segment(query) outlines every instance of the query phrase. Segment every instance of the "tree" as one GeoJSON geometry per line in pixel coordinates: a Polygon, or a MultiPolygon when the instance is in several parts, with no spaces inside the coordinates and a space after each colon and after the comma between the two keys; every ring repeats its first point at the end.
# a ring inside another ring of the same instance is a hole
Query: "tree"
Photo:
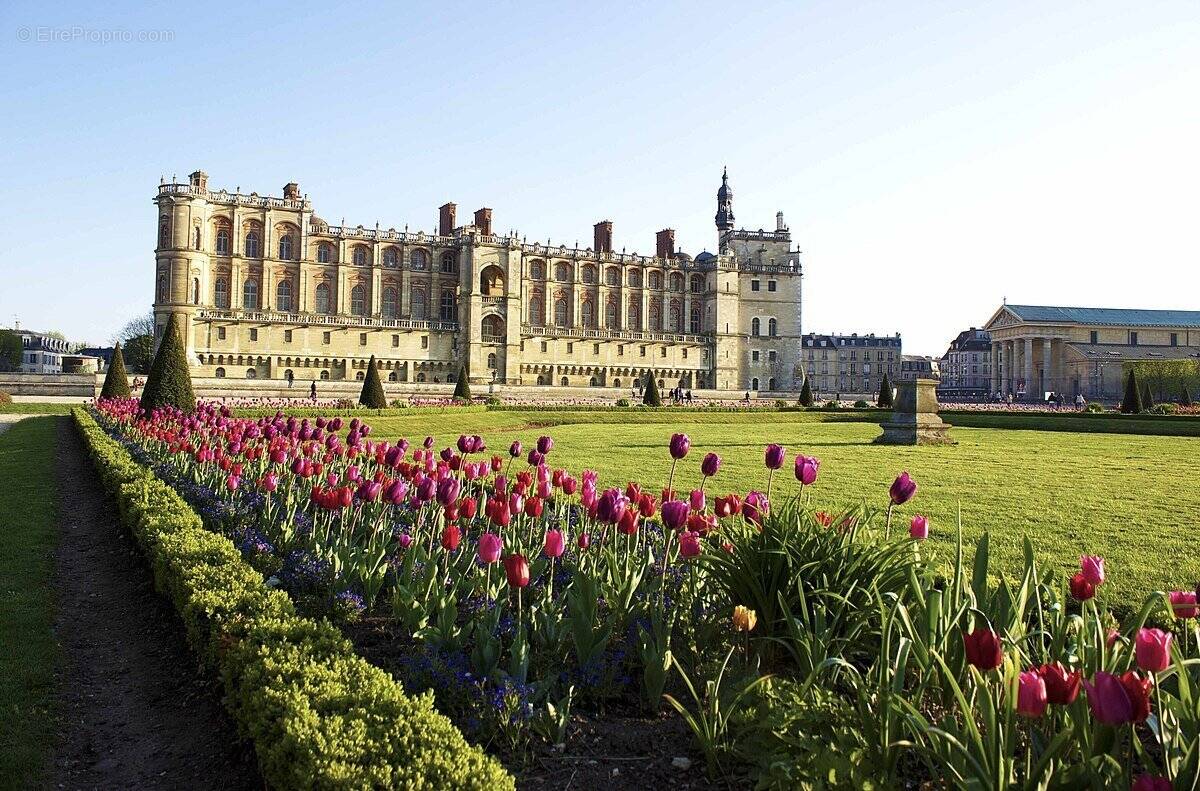
{"type": "Polygon", "coordinates": [[[1151,389],[1148,382],[1143,385],[1142,397],[1142,401],[1141,405],[1143,410],[1150,410],[1155,404],[1151,389]]]}
{"type": "Polygon", "coordinates": [[[1184,406],[1192,406],[1192,400],[1189,389],[1185,383],[1181,387],[1181,394],[1180,403],[1184,406]]]}
{"type": "Polygon", "coordinates": [[[140,401],[141,408],[148,413],[161,406],[173,406],[187,412],[195,411],[195,401],[183,337],[183,327],[178,314],[172,314],[164,332],[163,338],[153,361],[140,401]]]}
{"type": "Polygon", "coordinates": [[[460,369],[453,394],[453,398],[457,400],[470,401],[472,397],[469,386],[466,364],[464,362],[460,369]]]}
{"type": "Polygon", "coordinates": [[[803,384],[799,397],[799,404],[804,407],[809,407],[813,406],[814,399],[809,379],[810,378],[806,377],[803,384]]]}
{"type": "Polygon", "coordinates": [[[1121,404],[1120,411],[1126,414],[1135,414],[1142,411],[1141,393],[1136,377],[1135,371],[1131,368],[1128,373],[1124,397],[1121,404]]]}
{"type": "Polygon", "coordinates": [[[372,409],[381,409],[386,408],[387,404],[386,398],[378,372],[374,355],[372,355],[369,362],[368,370],[365,377],[362,390],[359,399],[360,404],[372,409]]]}
{"type": "Polygon", "coordinates": [[[644,389],[643,400],[643,405],[654,407],[661,407],[662,403],[656,380],[652,371],[646,374],[646,385],[644,389]]]}
{"type": "Polygon", "coordinates": [[[108,368],[100,395],[101,399],[118,398],[129,398],[131,393],[120,343],[116,343],[112,358],[108,368]]]}
{"type": "Polygon", "coordinates": [[[894,405],[893,400],[893,389],[889,377],[885,372],[881,385],[879,396],[877,402],[877,406],[882,409],[892,409],[894,405]]]}
{"type": "Polygon", "coordinates": [[[24,353],[22,340],[19,334],[10,330],[0,330],[0,371],[16,371],[20,370],[24,353]]]}
{"type": "Polygon", "coordinates": [[[129,369],[139,373],[147,373],[153,363],[155,323],[154,316],[152,312],[129,321],[113,336],[112,341],[123,346],[125,361],[129,369]]]}

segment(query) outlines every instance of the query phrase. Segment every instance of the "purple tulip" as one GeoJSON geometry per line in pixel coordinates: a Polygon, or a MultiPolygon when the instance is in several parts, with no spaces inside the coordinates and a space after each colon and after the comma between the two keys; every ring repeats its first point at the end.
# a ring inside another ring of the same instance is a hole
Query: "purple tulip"
{"type": "Polygon", "coordinates": [[[522,445],[520,441],[515,441],[510,445],[509,454],[511,458],[519,458],[522,454],[522,445]]]}
{"type": "Polygon", "coordinates": [[[689,507],[687,503],[677,500],[672,500],[663,503],[661,507],[662,520],[665,526],[673,530],[678,530],[686,525],[689,514],[689,507]]]}
{"type": "Polygon", "coordinates": [[[769,469],[776,470],[782,467],[786,456],[786,451],[783,446],[776,444],[769,444],[766,448],[764,458],[765,466],[769,469]]]}
{"type": "Polygon", "coordinates": [[[706,454],[702,461],[701,468],[702,474],[706,477],[711,477],[716,475],[719,470],[721,463],[721,458],[715,453],[710,453],[706,454]]]}
{"type": "Polygon", "coordinates": [[[528,454],[527,460],[529,465],[535,467],[543,464],[545,459],[544,455],[535,449],[531,449],[528,454]]]}
{"type": "Polygon", "coordinates": [[[416,493],[417,498],[420,502],[425,503],[433,499],[436,491],[436,483],[433,478],[425,477],[417,484],[416,493]]]}
{"type": "Polygon", "coordinates": [[[542,436],[538,438],[536,446],[538,452],[544,456],[552,450],[553,446],[553,439],[549,436],[542,436]]]}
{"type": "Polygon", "coordinates": [[[611,488],[604,491],[597,503],[597,518],[601,521],[611,524],[615,524],[619,522],[629,505],[629,499],[618,488],[611,488]]]}
{"type": "Polygon", "coordinates": [[[820,466],[820,462],[817,458],[803,455],[797,455],[795,459],[795,477],[801,484],[806,486],[814,483],[817,478],[820,466]]]}
{"type": "Polygon", "coordinates": [[[905,470],[895,479],[889,490],[889,495],[893,505],[902,505],[912,499],[918,488],[916,483],[905,470]]]}
{"type": "Polygon", "coordinates": [[[669,446],[671,458],[678,460],[685,458],[690,449],[690,438],[685,434],[677,433],[672,435],[669,446]]]}
{"type": "Polygon", "coordinates": [[[461,487],[458,479],[452,476],[444,477],[438,484],[436,495],[439,504],[445,507],[456,501],[459,495],[461,487]]]}

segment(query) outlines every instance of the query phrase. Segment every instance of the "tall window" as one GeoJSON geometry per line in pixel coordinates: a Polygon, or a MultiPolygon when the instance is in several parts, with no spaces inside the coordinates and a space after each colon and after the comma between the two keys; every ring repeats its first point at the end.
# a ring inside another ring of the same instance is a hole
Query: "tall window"
{"type": "Polygon", "coordinates": [[[490,369],[495,369],[497,366],[497,357],[495,353],[489,353],[487,359],[487,367],[490,369]]]}
{"type": "Polygon", "coordinates": [[[690,313],[690,333],[697,334],[703,331],[703,323],[700,306],[693,306],[690,313]]]}
{"type": "Polygon", "coordinates": [[[200,301],[200,282],[198,278],[194,278],[192,285],[192,301],[194,305],[199,305],[200,301]]]}
{"type": "Polygon", "coordinates": [[[596,267],[591,265],[584,265],[582,272],[582,281],[586,284],[596,284],[597,280],[597,276],[596,267]]]}
{"type": "Polygon", "coordinates": [[[385,266],[394,267],[398,265],[398,253],[396,248],[392,247],[387,247],[383,253],[383,263],[385,266]]]}
{"type": "Polygon", "coordinates": [[[447,252],[442,254],[440,261],[440,271],[443,273],[455,273],[457,270],[457,258],[455,254],[451,252],[447,252]]]}
{"type": "Polygon", "coordinates": [[[760,319],[756,317],[752,319],[751,328],[751,335],[756,337],[760,335],[760,319]]]}
{"type": "Polygon", "coordinates": [[[398,308],[397,293],[396,288],[388,287],[384,289],[382,296],[382,310],[384,318],[395,319],[398,314],[398,308]]]}
{"type": "Polygon", "coordinates": [[[595,308],[592,300],[584,300],[581,304],[581,320],[585,328],[595,328],[596,324],[595,308]]]}
{"type": "Polygon", "coordinates": [[[293,238],[289,235],[282,235],[279,240],[279,258],[282,260],[289,260],[293,259],[294,242],[293,238]]]}
{"type": "Polygon", "coordinates": [[[568,327],[570,324],[569,319],[568,302],[563,296],[555,300],[554,307],[554,311],[555,325],[559,327],[568,327]]]}
{"type": "Polygon", "coordinates": [[[444,290],[441,295],[439,310],[439,316],[440,320],[450,322],[457,320],[457,311],[456,300],[454,292],[449,290],[444,290]]]}
{"type": "Polygon", "coordinates": [[[168,247],[170,242],[170,225],[169,218],[165,215],[161,218],[159,232],[159,247],[162,248],[168,247]]]}
{"type": "Polygon", "coordinates": [[[545,264],[541,261],[532,261],[530,268],[530,278],[540,280],[545,278],[545,264]]]}
{"type": "Polygon", "coordinates": [[[354,248],[352,258],[354,265],[361,266],[367,265],[367,249],[361,245],[354,248]]]}
{"type": "Polygon", "coordinates": [[[327,314],[331,312],[330,286],[325,283],[319,283],[315,290],[315,298],[316,310],[318,313],[327,314]]]}
{"type": "Polygon", "coordinates": [[[563,282],[568,282],[570,279],[570,267],[565,263],[560,262],[555,265],[554,273],[556,281],[563,282]]]}
{"type": "Polygon", "coordinates": [[[705,290],[705,277],[700,274],[693,274],[691,281],[691,291],[694,293],[703,293],[705,290]]]}
{"type": "Polygon", "coordinates": [[[217,308],[229,309],[229,291],[228,282],[223,278],[217,278],[214,285],[214,300],[217,308]]]}
{"type": "Polygon", "coordinates": [[[636,331],[641,331],[641,323],[640,302],[632,299],[629,304],[626,320],[626,325],[628,329],[636,331]]]}
{"type": "Polygon", "coordinates": [[[292,286],[290,280],[281,280],[277,286],[277,301],[276,308],[281,311],[289,312],[293,310],[292,293],[292,286]]]}
{"type": "Polygon", "coordinates": [[[229,255],[230,251],[230,230],[226,227],[219,227],[216,233],[215,252],[219,255],[229,255]]]}
{"type": "Polygon", "coordinates": [[[656,301],[652,301],[649,308],[648,319],[648,326],[651,331],[662,331],[662,322],[661,305],[656,301]]]}
{"type": "Polygon", "coordinates": [[[674,292],[682,292],[684,289],[684,277],[680,272],[675,272],[670,275],[670,290],[674,292]]]}
{"type": "Polygon", "coordinates": [[[258,231],[252,231],[248,232],[245,238],[244,249],[244,256],[252,258],[259,257],[261,248],[261,239],[258,231]]]}
{"type": "Polygon", "coordinates": [[[614,330],[618,329],[618,309],[615,301],[610,301],[606,304],[605,313],[605,325],[606,329],[614,330]]]}
{"type": "Polygon", "coordinates": [[[768,335],[772,337],[777,337],[777,320],[774,318],[770,318],[768,324],[768,335]]]}
{"type": "Polygon", "coordinates": [[[252,279],[247,279],[244,284],[243,293],[243,309],[256,309],[259,307],[258,298],[258,282],[252,279]]]}
{"type": "Polygon", "coordinates": [[[332,259],[332,245],[325,243],[321,243],[317,249],[317,261],[320,263],[329,263],[332,259]]]}
{"type": "Polygon", "coordinates": [[[607,286],[616,287],[620,285],[620,271],[615,267],[608,267],[605,272],[605,282],[607,286]]]}
{"type": "Polygon", "coordinates": [[[628,282],[630,287],[641,287],[642,283],[642,274],[640,269],[633,269],[629,271],[628,282]]]}
{"type": "Polygon", "coordinates": [[[360,283],[351,288],[351,312],[353,315],[362,316],[366,314],[366,290],[360,283]]]}
{"type": "Polygon", "coordinates": [[[428,308],[426,295],[426,291],[422,288],[415,288],[412,292],[412,318],[419,320],[423,320],[427,318],[428,314],[428,308]]]}
{"type": "Polygon", "coordinates": [[[413,251],[411,255],[411,268],[415,271],[424,271],[428,269],[428,256],[426,252],[418,249],[413,251]]]}
{"type": "Polygon", "coordinates": [[[670,330],[676,332],[682,332],[682,313],[680,307],[676,304],[671,304],[669,311],[669,320],[670,330]]]}
{"type": "Polygon", "coordinates": [[[540,292],[534,291],[531,297],[529,308],[529,320],[532,325],[539,326],[544,325],[545,318],[543,297],[540,292]]]}
{"type": "Polygon", "coordinates": [[[662,287],[662,273],[657,271],[651,271],[648,277],[648,288],[655,290],[660,290],[662,287]]]}

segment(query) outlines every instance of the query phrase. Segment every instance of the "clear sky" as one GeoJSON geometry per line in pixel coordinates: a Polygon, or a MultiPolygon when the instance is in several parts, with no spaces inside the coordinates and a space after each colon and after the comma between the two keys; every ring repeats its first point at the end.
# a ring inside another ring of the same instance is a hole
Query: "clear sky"
{"type": "Polygon", "coordinates": [[[674,226],[679,247],[694,254],[715,247],[715,195],[722,166],[728,165],[739,225],[770,228],[781,209],[805,255],[804,331],[903,332],[905,352],[940,354],[957,331],[986,321],[1004,297],[1015,303],[1200,309],[1200,2],[810,2],[742,3],[402,2],[371,7],[302,2],[191,4],[5,2],[0,3],[0,209],[9,233],[0,261],[0,324],[63,330],[71,340],[104,341],[153,300],[154,196],[159,179],[204,168],[212,186],[277,195],[294,179],[327,221],[433,228],[440,203],[455,201],[462,217],[483,204],[493,208],[495,228],[590,247],[593,222],[613,219],[616,247],[652,253],[656,229],[674,226]]]}

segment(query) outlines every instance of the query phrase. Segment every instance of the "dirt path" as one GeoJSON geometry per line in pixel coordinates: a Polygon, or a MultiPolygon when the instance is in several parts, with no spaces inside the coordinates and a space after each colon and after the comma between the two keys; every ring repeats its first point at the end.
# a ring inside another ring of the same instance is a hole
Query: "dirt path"
{"type": "Polygon", "coordinates": [[[57,486],[62,495],[60,543],[56,560],[56,589],[59,598],[54,629],[62,648],[62,667],[59,673],[60,740],[55,749],[50,787],[68,789],[217,789],[233,791],[263,787],[250,750],[236,740],[234,726],[221,706],[219,685],[199,675],[181,626],[167,602],[155,593],[148,569],[133,540],[119,525],[113,504],[107,498],[70,419],[60,421],[57,455],[57,486]]]}

